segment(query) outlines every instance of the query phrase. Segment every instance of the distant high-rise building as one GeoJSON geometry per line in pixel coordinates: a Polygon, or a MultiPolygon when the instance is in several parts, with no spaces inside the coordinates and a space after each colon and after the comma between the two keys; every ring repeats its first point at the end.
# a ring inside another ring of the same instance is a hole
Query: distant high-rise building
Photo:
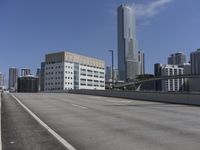
{"type": "MultiPolygon", "coordinates": [[[[154,64],[154,73],[155,77],[158,77],[162,75],[161,70],[161,66],[163,65],[159,63],[155,63],[157,64],[154,64]]],[[[161,91],[162,89],[162,81],[161,80],[157,80],[156,82],[155,80],[155,90],[157,91],[161,91]]]]}
{"type": "MultiPolygon", "coordinates": [[[[200,75],[200,48],[195,51],[191,53],[190,54],[191,70],[191,74],[194,75],[200,75]]],[[[200,84],[200,79],[198,78],[190,78],[189,81],[189,90],[192,91],[200,91],[200,86],[199,82],[200,84]]]]}
{"type": "Polygon", "coordinates": [[[111,78],[112,80],[112,70],[110,66],[106,66],[106,68],[105,72],[106,70],[105,75],[105,81],[108,82],[111,78]]]}
{"type": "Polygon", "coordinates": [[[9,68],[9,90],[14,92],[17,91],[17,80],[19,73],[19,69],[17,68],[9,68]]]}
{"type": "Polygon", "coordinates": [[[41,65],[40,78],[40,91],[44,91],[45,77],[45,62],[42,62],[41,65]]]}
{"type": "MultiPolygon", "coordinates": [[[[169,91],[183,91],[184,89],[184,79],[182,78],[180,79],[172,79],[164,80],[156,82],[156,90],[169,91]]],[[[184,71],[184,69],[183,68],[178,66],[179,65],[170,65],[166,64],[168,65],[160,64],[155,64],[154,67],[155,76],[168,76],[179,75],[183,75],[184,71]]]]}
{"type": "MultiPolygon", "coordinates": [[[[112,70],[110,66],[107,66],[106,69],[106,73],[105,78],[106,82],[111,82],[112,80],[112,70]]],[[[118,79],[118,69],[114,69],[114,81],[116,82],[118,79]]]]}
{"type": "Polygon", "coordinates": [[[40,92],[42,90],[40,89],[41,87],[41,82],[40,84],[41,80],[41,69],[39,68],[37,68],[36,73],[36,77],[38,77],[38,88],[40,92]]]}
{"type": "Polygon", "coordinates": [[[0,72],[0,86],[4,86],[4,74],[0,72]]]}
{"type": "Polygon", "coordinates": [[[37,68],[36,72],[36,76],[39,77],[41,73],[41,69],[39,68],[37,68]]]}
{"type": "Polygon", "coordinates": [[[4,74],[0,72],[0,91],[6,89],[5,80],[5,75],[4,74]]]}
{"type": "Polygon", "coordinates": [[[123,81],[135,79],[137,74],[138,76],[140,73],[140,64],[138,61],[138,50],[136,36],[136,23],[134,14],[132,8],[126,5],[122,5],[118,7],[117,14],[118,35],[118,66],[119,76],[119,80],[125,80],[123,81]]]}
{"type": "Polygon", "coordinates": [[[140,74],[142,74],[140,75],[145,74],[145,57],[144,52],[140,51],[138,51],[138,60],[140,64],[140,74]]]}
{"type": "Polygon", "coordinates": [[[180,52],[172,54],[168,57],[168,64],[175,65],[184,65],[182,64],[186,63],[186,55],[184,53],[180,52]]]}
{"type": "Polygon", "coordinates": [[[26,68],[22,68],[21,71],[21,77],[29,75],[31,75],[31,70],[26,68]]]}
{"type": "Polygon", "coordinates": [[[195,74],[193,75],[197,74],[195,75],[200,75],[200,49],[197,49],[197,51],[193,52],[190,54],[191,68],[191,74],[195,74]]]}
{"type": "Polygon", "coordinates": [[[117,82],[118,80],[118,69],[114,69],[114,81],[117,82]]]}

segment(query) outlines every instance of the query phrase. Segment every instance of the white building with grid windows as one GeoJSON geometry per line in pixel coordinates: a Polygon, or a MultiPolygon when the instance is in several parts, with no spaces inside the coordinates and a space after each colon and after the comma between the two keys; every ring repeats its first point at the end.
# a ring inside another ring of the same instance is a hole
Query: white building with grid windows
{"type": "MultiPolygon", "coordinates": [[[[180,79],[173,79],[163,80],[162,83],[162,91],[183,91],[184,89],[184,79],[182,78],[180,79]]],[[[160,66],[161,72],[161,76],[166,76],[179,75],[183,75],[184,73],[184,68],[178,67],[178,65],[162,65],[160,66]]]]}
{"type": "Polygon", "coordinates": [[[69,52],[57,52],[59,53],[55,53],[47,54],[45,57],[45,91],[58,91],[76,89],[91,89],[104,90],[105,88],[105,74],[104,61],[94,58],[80,55],[69,52]]]}

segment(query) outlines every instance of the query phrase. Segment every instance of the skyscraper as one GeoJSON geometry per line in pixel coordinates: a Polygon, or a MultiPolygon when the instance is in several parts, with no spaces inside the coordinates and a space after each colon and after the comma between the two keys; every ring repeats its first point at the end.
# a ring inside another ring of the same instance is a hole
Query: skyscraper
{"type": "Polygon", "coordinates": [[[134,13],[132,8],[126,5],[121,5],[118,7],[117,14],[118,36],[118,66],[119,76],[119,80],[130,80],[135,79],[136,75],[140,74],[140,64],[138,61],[138,52],[136,36],[136,29],[135,31],[136,26],[134,13]]]}
{"type": "Polygon", "coordinates": [[[200,49],[197,49],[197,51],[193,52],[190,54],[191,68],[191,74],[196,74],[200,75],[200,49]]]}
{"type": "Polygon", "coordinates": [[[21,75],[22,77],[25,76],[31,75],[31,70],[27,68],[22,68],[21,71],[21,75]]]}
{"type": "Polygon", "coordinates": [[[4,74],[0,72],[0,86],[4,86],[4,74]]]}
{"type": "Polygon", "coordinates": [[[9,68],[9,90],[15,92],[13,91],[17,91],[17,82],[18,74],[19,72],[17,71],[19,71],[18,68],[9,68]]]}
{"type": "Polygon", "coordinates": [[[138,51],[138,60],[140,64],[140,74],[145,74],[145,56],[144,52],[140,51],[138,51]]]}
{"type": "MultiPolygon", "coordinates": [[[[198,49],[197,50],[197,51],[190,53],[191,71],[191,74],[196,75],[200,75],[200,48],[198,49]]],[[[189,90],[192,91],[200,91],[200,86],[199,82],[200,84],[200,79],[198,78],[190,78],[189,81],[189,90]]]]}
{"type": "Polygon", "coordinates": [[[183,53],[182,52],[178,52],[178,53],[171,54],[169,58],[168,56],[168,64],[175,65],[184,65],[182,64],[186,63],[186,55],[183,53]]]}
{"type": "Polygon", "coordinates": [[[45,62],[42,62],[41,65],[40,80],[40,91],[44,91],[45,77],[45,62]]]}

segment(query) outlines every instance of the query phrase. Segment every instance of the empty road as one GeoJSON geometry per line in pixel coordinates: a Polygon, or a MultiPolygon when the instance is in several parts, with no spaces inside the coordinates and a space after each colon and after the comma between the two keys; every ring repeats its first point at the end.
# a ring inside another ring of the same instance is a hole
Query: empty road
{"type": "MultiPolygon", "coordinates": [[[[105,97],[82,95],[78,95],[63,93],[56,94],[56,93],[20,94],[13,94],[46,124],[68,142],[77,150],[200,150],[200,107],[181,105],[159,103],[133,100],[105,97]]],[[[7,94],[4,94],[2,102],[2,107],[10,107],[15,99],[7,94]],[[6,100],[6,105],[4,104],[6,100]]],[[[51,139],[59,147],[56,149],[62,149],[62,145],[51,139]]],[[[39,128],[37,124],[30,128],[39,128]]],[[[49,135],[44,134],[45,138],[50,138],[49,135]]],[[[22,107],[16,102],[17,107],[22,107]]],[[[17,120],[21,123],[20,116],[17,120]]],[[[43,136],[43,134],[38,134],[37,136],[43,136]]],[[[51,150],[55,148],[47,148],[51,150]]],[[[22,134],[25,131],[21,130],[22,134]]],[[[25,110],[24,113],[28,114],[25,110]]],[[[2,119],[4,116],[2,113],[2,119]]],[[[4,136],[1,138],[5,139],[4,136]]]]}

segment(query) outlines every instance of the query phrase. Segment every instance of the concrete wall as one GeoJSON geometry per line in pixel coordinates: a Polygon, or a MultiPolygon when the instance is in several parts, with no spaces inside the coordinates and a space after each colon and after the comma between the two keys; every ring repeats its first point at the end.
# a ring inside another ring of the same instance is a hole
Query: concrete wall
{"type": "Polygon", "coordinates": [[[70,93],[79,94],[93,95],[100,96],[104,96],[121,98],[125,98],[137,100],[141,100],[158,102],[173,103],[179,104],[198,105],[200,106],[200,93],[176,93],[158,92],[144,92],[128,91],[124,91],[106,90],[72,90],[68,92],[70,93]]]}

